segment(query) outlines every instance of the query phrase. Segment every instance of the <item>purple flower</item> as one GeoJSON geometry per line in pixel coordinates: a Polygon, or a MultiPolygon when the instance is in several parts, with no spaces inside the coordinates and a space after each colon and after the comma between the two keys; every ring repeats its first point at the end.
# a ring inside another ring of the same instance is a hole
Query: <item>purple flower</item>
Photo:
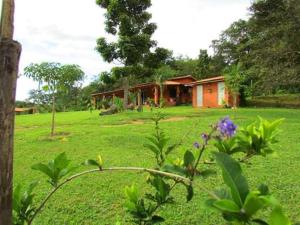
{"type": "Polygon", "coordinates": [[[205,133],[203,133],[202,132],[201,137],[203,140],[205,145],[208,143],[209,135],[205,133]]]}
{"type": "Polygon", "coordinates": [[[196,142],[193,144],[195,148],[199,149],[200,148],[200,144],[197,142],[196,142]]]}
{"type": "Polygon", "coordinates": [[[202,133],[201,136],[201,138],[205,141],[208,139],[208,135],[206,133],[202,133]]]}
{"type": "Polygon", "coordinates": [[[228,118],[230,117],[226,117],[220,121],[217,126],[218,129],[223,137],[231,137],[235,135],[237,126],[228,118]]]}

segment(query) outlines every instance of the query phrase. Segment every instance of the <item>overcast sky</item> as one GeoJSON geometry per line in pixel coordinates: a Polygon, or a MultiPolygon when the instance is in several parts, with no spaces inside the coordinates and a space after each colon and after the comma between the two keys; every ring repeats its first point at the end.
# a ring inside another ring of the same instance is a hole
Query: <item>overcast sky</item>
{"type": "MultiPolygon", "coordinates": [[[[15,34],[14,38],[22,44],[23,48],[20,65],[20,74],[23,74],[23,68],[31,63],[39,63],[45,61],[49,61],[80,65],[88,77],[87,82],[101,72],[109,69],[113,66],[103,62],[99,54],[94,50],[96,39],[101,36],[105,36],[103,10],[96,5],[94,0],[16,0],[15,34]]],[[[197,57],[200,48],[208,49],[212,40],[217,38],[221,31],[225,29],[233,22],[241,18],[245,18],[249,15],[247,9],[250,5],[250,0],[153,0],[153,5],[150,10],[153,16],[153,21],[159,26],[153,38],[158,41],[159,46],[173,50],[175,55],[182,55],[192,57],[197,57]]],[[[29,90],[36,88],[36,84],[26,78],[21,76],[18,81],[17,92],[17,99],[22,100],[27,99],[29,90]]]]}

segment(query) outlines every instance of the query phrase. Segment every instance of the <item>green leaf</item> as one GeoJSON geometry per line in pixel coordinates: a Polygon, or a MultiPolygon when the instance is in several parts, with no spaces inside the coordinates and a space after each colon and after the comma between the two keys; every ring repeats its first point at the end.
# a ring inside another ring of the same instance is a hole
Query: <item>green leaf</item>
{"type": "Polygon", "coordinates": [[[162,217],[157,215],[153,215],[155,216],[152,216],[151,220],[153,224],[157,223],[161,223],[165,221],[166,220],[162,217]]]}
{"type": "Polygon", "coordinates": [[[33,170],[37,170],[45,174],[51,179],[53,178],[53,171],[46,165],[41,163],[37,163],[39,164],[36,164],[31,167],[33,170]]]}
{"type": "Polygon", "coordinates": [[[232,201],[227,199],[221,199],[223,200],[218,200],[213,203],[213,206],[222,211],[229,212],[238,213],[240,212],[240,208],[239,206],[235,204],[236,203],[232,201]]]}
{"type": "Polygon", "coordinates": [[[248,194],[243,207],[245,211],[246,215],[247,213],[248,218],[252,217],[255,213],[267,205],[267,203],[264,198],[261,198],[258,194],[260,193],[255,192],[251,192],[248,194]]]}
{"type": "Polygon", "coordinates": [[[188,185],[186,186],[187,192],[187,194],[186,199],[188,203],[190,200],[192,200],[193,196],[194,196],[194,192],[193,187],[192,185],[188,185]]]}
{"type": "Polygon", "coordinates": [[[54,159],[54,166],[60,170],[65,168],[69,165],[70,161],[70,160],[67,159],[67,156],[65,152],[64,152],[60,154],[54,159]]]}
{"type": "Polygon", "coordinates": [[[150,150],[156,155],[158,155],[160,151],[157,146],[150,144],[144,144],[144,147],[149,149],[150,150]]]}
{"type": "Polygon", "coordinates": [[[208,169],[200,171],[199,175],[204,178],[207,178],[208,177],[216,174],[216,171],[212,169],[208,169]]]}
{"type": "Polygon", "coordinates": [[[252,222],[262,225],[270,225],[268,223],[260,219],[253,219],[252,222]]]}
{"type": "Polygon", "coordinates": [[[95,166],[99,167],[98,162],[96,160],[88,159],[90,160],[86,160],[84,163],[84,165],[88,165],[95,166]]]}
{"type": "Polygon", "coordinates": [[[263,184],[262,184],[258,187],[258,191],[259,190],[261,195],[268,195],[269,193],[269,189],[267,185],[263,184]]]}
{"type": "Polygon", "coordinates": [[[171,153],[171,152],[175,150],[178,145],[179,144],[176,144],[169,146],[166,151],[165,154],[167,155],[171,153]]]}
{"type": "Polygon", "coordinates": [[[192,152],[188,150],[187,150],[184,155],[184,166],[188,167],[189,166],[193,165],[195,161],[195,158],[192,152]]]}
{"type": "Polygon", "coordinates": [[[275,207],[277,208],[273,209],[271,213],[269,225],[291,225],[291,223],[284,213],[283,212],[282,208],[280,207],[275,207]]]}
{"type": "Polygon", "coordinates": [[[125,187],[125,195],[130,202],[135,203],[139,202],[138,201],[138,192],[136,187],[135,186],[135,185],[130,186],[132,187],[125,187]]]}
{"type": "Polygon", "coordinates": [[[235,203],[240,207],[242,207],[245,200],[249,192],[248,184],[246,178],[242,175],[242,171],[239,163],[226,154],[221,152],[215,152],[216,160],[219,166],[221,167],[222,171],[223,179],[227,186],[230,188],[232,197],[235,203]]]}

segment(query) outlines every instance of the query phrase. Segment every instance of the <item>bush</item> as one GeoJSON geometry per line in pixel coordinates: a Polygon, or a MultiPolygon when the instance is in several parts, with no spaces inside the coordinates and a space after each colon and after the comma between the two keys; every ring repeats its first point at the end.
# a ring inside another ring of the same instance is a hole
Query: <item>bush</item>
{"type": "Polygon", "coordinates": [[[247,102],[247,106],[262,107],[271,107],[290,108],[300,108],[300,95],[298,94],[293,95],[289,94],[290,95],[280,95],[262,96],[256,97],[252,99],[248,99],[247,102]]]}

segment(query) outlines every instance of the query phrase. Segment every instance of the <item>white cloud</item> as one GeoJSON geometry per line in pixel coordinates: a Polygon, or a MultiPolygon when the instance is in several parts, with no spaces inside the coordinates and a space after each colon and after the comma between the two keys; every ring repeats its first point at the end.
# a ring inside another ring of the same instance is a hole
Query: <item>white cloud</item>
{"type": "MultiPolygon", "coordinates": [[[[104,19],[103,15],[104,11],[95,4],[95,0],[16,0],[15,31],[15,39],[22,43],[23,48],[20,65],[20,74],[22,74],[24,67],[31,63],[36,63],[44,61],[54,61],[64,63],[70,63],[80,65],[88,77],[98,74],[109,69],[113,66],[103,62],[99,54],[94,50],[97,38],[106,35],[104,31],[104,19]]],[[[180,54],[195,57],[197,56],[200,48],[208,48],[212,40],[217,38],[221,31],[225,29],[233,22],[241,18],[245,18],[247,14],[247,8],[250,4],[250,0],[153,0],[153,5],[151,9],[153,16],[153,21],[157,23],[158,27],[154,37],[158,42],[160,46],[173,50],[176,55],[180,54]]],[[[35,88],[34,83],[24,77],[18,79],[17,99],[25,99],[30,89],[35,88]]]]}

